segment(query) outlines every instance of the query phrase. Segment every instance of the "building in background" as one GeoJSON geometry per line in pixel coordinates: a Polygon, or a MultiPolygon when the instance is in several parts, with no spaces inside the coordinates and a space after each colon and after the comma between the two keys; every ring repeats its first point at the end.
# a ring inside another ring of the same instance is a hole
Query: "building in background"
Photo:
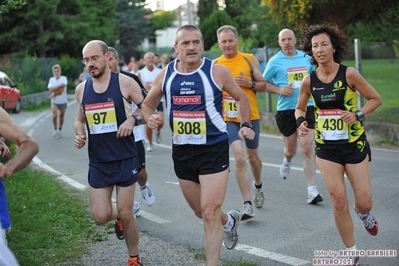
{"type": "Polygon", "coordinates": [[[156,10],[170,10],[176,12],[176,19],[173,24],[173,26],[168,28],[156,31],[156,36],[155,43],[150,43],[147,39],[142,44],[142,50],[163,50],[172,49],[175,41],[176,32],[179,27],[186,24],[193,24],[198,25],[197,6],[198,0],[182,0],[178,6],[179,1],[173,0],[147,0],[148,7],[155,11],[156,10]]]}

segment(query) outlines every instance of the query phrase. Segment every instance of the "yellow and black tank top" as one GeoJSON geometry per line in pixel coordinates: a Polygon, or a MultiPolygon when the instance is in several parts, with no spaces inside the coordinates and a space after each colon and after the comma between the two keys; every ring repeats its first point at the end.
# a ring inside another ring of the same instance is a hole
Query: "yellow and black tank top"
{"type": "Polygon", "coordinates": [[[359,121],[349,125],[343,122],[341,118],[342,110],[353,112],[357,111],[357,96],[356,91],[349,87],[346,78],[346,66],[340,64],[339,69],[333,81],[327,84],[319,80],[315,70],[310,75],[311,80],[310,93],[314,104],[315,120],[315,140],[317,143],[324,144],[332,143],[336,144],[345,143],[351,143],[356,141],[364,132],[363,124],[359,121]]]}

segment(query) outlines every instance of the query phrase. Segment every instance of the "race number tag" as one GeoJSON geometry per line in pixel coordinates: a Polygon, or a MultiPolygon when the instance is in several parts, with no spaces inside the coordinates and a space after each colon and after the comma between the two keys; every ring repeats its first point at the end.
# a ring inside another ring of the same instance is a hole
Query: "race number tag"
{"type": "Polygon", "coordinates": [[[290,85],[291,83],[294,88],[299,88],[304,77],[308,74],[307,67],[296,67],[294,68],[288,68],[287,70],[288,78],[288,82],[290,85]]]}
{"type": "Polygon", "coordinates": [[[223,97],[223,108],[225,116],[231,118],[237,118],[238,116],[238,112],[237,105],[235,101],[230,95],[224,94],[223,97]]]}
{"type": "Polygon", "coordinates": [[[114,102],[104,102],[102,103],[89,104],[85,105],[86,120],[89,126],[90,134],[100,134],[104,133],[117,132],[118,129],[115,109],[114,106],[114,102]]]}
{"type": "Polygon", "coordinates": [[[196,112],[194,111],[190,112],[180,111],[173,111],[173,144],[192,144],[196,145],[201,144],[206,144],[206,130],[205,111],[200,111],[196,112]]]}
{"type": "Polygon", "coordinates": [[[317,118],[318,128],[321,133],[321,138],[325,140],[346,140],[349,138],[348,133],[348,125],[340,118],[342,114],[342,110],[336,109],[324,109],[318,111],[318,120],[317,118]]]}

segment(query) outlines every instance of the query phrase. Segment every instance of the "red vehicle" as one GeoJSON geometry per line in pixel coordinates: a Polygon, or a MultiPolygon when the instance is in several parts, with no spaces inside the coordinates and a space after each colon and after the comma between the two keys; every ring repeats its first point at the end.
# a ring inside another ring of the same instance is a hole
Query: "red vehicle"
{"type": "Polygon", "coordinates": [[[20,92],[17,88],[17,84],[12,82],[8,75],[3,72],[0,71],[0,103],[3,108],[7,110],[11,110],[14,113],[19,113],[21,109],[21,105],[20,92]]]}

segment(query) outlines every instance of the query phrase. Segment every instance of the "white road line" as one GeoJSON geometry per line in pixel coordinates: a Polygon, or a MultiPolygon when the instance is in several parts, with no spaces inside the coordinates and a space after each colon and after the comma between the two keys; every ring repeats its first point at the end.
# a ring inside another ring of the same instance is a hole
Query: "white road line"
{"type": "Polygon", "coordinates": [[[140,211],[141,215],[137,218],[143,217],[144,218],[152,221],[159,224],[171,223],[171,221],[155,215],[149,213],[142,210],[140,211]]]}
{"type": "Polygon", "coordinates": [[[249,254],[280,262],[285,263],[289,265],[298,266],[308,264],[311,262],[304,260],[300,259],[273,252],[264,250],[250,246],[242,244],[238,244],[235,248],[235,250],[237,250],[245,252],[249,254]]]}
{"type": "Polygon", "coordinates": [[[32,161],[37,164],[37,165],[43,169],[47,170],[47,171],[57,175],[57,178],[62,181],[80,190],[87,188],[88,187],[74,180],[67,176],[62,174],[53,168],[46,164],[42,162],[39,158],[35,156],[32,161]]]}

